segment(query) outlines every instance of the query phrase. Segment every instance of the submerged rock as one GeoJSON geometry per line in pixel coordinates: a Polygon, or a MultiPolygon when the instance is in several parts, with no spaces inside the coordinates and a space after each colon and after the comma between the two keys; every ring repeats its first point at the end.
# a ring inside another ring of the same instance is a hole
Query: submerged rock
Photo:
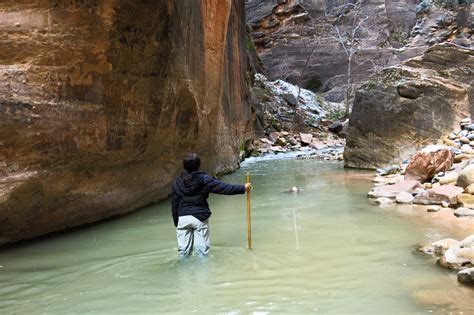
{"type": "Polygon", "coordinates": [[[474,268],[469,268],[459,271],[457,274],[457,278],[460,283],[471,286],[474,286],[474,268]]]}

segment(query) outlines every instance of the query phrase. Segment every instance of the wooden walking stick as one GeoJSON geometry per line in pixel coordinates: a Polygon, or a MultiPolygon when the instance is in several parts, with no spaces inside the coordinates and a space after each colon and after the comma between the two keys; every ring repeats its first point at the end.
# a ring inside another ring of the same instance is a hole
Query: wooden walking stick
{"type": "MultiPolygon", "coordinates": [[[[251,213],[250,196],[251,192],[249,191],[247,191],[247,210],[248,228],[248,248],[251,249],[252,249],[251,230],[251,213]]],[[[250,176],[249,172],[247,172],[246,177],[246,183],[250,183],[250,176]]]]}

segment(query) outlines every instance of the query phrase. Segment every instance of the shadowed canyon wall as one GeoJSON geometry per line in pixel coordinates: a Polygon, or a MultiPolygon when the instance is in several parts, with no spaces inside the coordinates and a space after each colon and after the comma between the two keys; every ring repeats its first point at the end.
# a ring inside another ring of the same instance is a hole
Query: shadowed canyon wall
{"type": "Polygon", "coordinates": [[[23,0],[19,1],[1,1],[0,7],[0,157],[0,244],[21,240],[122,214],[168,196],[171,180],[181,171],[181,160],[186,152],[193,151],[202,156],[204,169],[212,173],[226,172],[238,166],[238,147],[253,136],[253,116],[248,102],[245,15],[243,2],[236,0],[133,1],[129,0],[23,0]]]}

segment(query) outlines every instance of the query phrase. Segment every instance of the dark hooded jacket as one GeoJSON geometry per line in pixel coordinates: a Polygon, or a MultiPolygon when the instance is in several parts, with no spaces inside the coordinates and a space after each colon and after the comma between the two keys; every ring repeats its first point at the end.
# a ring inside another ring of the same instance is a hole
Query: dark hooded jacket
{"type": "Polygon", "coordinates": [[[203,172],[196,171],[191,173],[185,172],[175,180],[172,186],[172,213],[175,226],[178,224],[179,216],[192,215],[201,221],[207,220],[211,214],[207,200],[210,193],[229,195],[240,194],[244,194],[246,190],[244,185],[236,185],[224,183],[214,178],[203,172]]]}

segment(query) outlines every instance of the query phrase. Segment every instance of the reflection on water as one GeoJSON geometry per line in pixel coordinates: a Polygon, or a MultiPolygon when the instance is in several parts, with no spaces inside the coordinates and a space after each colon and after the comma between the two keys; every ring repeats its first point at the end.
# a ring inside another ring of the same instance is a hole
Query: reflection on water
{"type": "Polygon", "coordinates": [[[242,196],[212,196],[210,203],[214,213],[211,218],[211,256],[207,258],[194,257],[184,260],[177,259],[175,234],[168,201],[146,208],[128,216],[74,232],[25,244],[0,252],[0,310],[5,314],[65,314],[78,313],[113,314],[177,312],[224,313],[302,313],[313,312],[329,314],[405,314],[457,312],[472,313],[473,290],[458,286],[455,276],[435,266],[431,260],[412,254],[413,244],[426,242],[435,234],[437,238],[449,236],[448,230],[425,227],[414,220],[370,205],[365,196],[371,184],[366,172],[344,170],[341,164],[310,161],[276,160],[246,163],[241,170],[223,179],[232,182],[244,182],[244,172],[251,171],[254,188],[252,195],[253,251],[246,250],[246,198],[242,196]],[[293,185],[303,189],[300,194],[283,193],[293,185]]]}

